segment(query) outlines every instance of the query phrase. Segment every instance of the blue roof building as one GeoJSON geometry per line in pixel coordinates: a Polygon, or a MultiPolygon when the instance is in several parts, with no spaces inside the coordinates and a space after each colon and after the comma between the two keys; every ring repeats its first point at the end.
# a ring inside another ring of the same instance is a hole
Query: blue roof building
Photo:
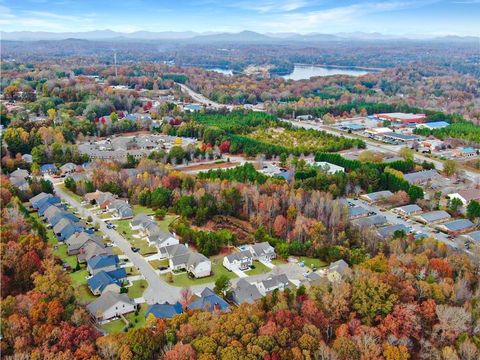
{"type": "Polygon", "coordinates": [[[87,261],[87,268],[90,273],[94,275],[101,271],[109,272],[118,269],[120,260],[117,255],[107,255],[102,254],[94,256],[87,261]]]}
{"type": "Polygon", "coordinates": [[[151,314],[160,319],[168,319],[173,317],[184,312],[181,304],[178,301],[174,304],[165,303],[163,304],[156,304],[152,305],[148,308],[146,313],[145,316],[146,318],[151,314]]]}
{"type": "Polygon", "coordinates": [[[102,270],[90,278],[89,278],[87,282],[88,286],[94,295],[100,295],[103,291],[108,290],[112,291],[119,290],[122,284],[122,280],[127,276],[126,272],[124,268],[120,268],[113,271],[107,272],[102,270]]]}
{"type": "Polygon", "coordinates": [[[228,303],[209,288],[205,288],[202,292],[200,298],[194,301],[189,305],[189,309],[196,309],[205,310],[210,312],[217,311],[228,311],[229,307],[228,303]]]}
{"type": "Polygon", "coordinates": [[[53,205],[57,204],[61,202],[59,198],[51,194],[48,194],[43,192],[35,196],[30,199],[30,202],[33,208],[37,210],[42,207],[48,204],[53,205]]]}
{"type": "Polygon", "coordinates": [[[419,124],[418,123],[417,128],[426,128],[431,130],[440,129],[446,127],[450,125],[448,122],[442,121],[438,121],[434,122],[431,122],[419,124]]]}

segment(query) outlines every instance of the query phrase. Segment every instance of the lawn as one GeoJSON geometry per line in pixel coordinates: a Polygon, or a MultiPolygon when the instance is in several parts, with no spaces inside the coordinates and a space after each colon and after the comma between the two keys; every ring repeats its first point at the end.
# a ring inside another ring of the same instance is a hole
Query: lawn
{"type": "Polygon", "coordinates": [[[243,272],[249,276],[251,276],[263,274],[271,271],[271,269],[265,265],[258,261],[254,261],[253,264],[253,269],[246,271],[243,272]]]}
{"type": "Polygon", "coordinates": [[[157,260],[153,260],[149,261],[149,263],[154,269],[158,269],[158,268],[163,266],[167,267],[169,266],[169,262],[168,259],[164,259],[160,260],[156,259],[157,260]]]}
{"type": "Polygon", "coordinates": [[[112,253],[115,255],[124,255],[124,252],[117,246],[112,246],[112,253]]]}
{"type": "Polygon", "coordinates": [[[136,267],[132,266],[133,267],[128,267],[125,269],[127,273],[128,276],[132,276],[139,275],[140,273],[136,267]]]}
{"type": "MultiPolygon", "coordinates": [[[[125,317],[135,328],[139,328],[144,326],[145,322],[145,314],[148,308],[148,304],[141,304],[141,306],[138,315],[135,315],[135,312],[125,315],[125,317]],[[137,320],[137,322],[134,321],[137,320]]],[[[115,333],[119,333],[123,331],[126,326],[122,319],[117,319],[119,320],[112,321],[106,324],[102,325],[102,328],[110,334],[115,333]]]]}
{"type": "Polygon", "coordinates": [[[70,196],[76,200],[77,202],[81,203],[83,201],[83,197],[79,195],[76,194],[70,190],[66,188],[64,184],[60,184],[59,187],[60,188],[64,191],[70,196]]]}
{"type": "Polygon", "coordinates": [[[314,258],[301,256],[299,259],[299,261],[303,261],[306,267],[312,267],[321,268],[327,266],[328,264],[318,259],[314,258]]]}
{"type": "Polygon", "coordinates": [[[143,214],[151,215],[155,212],[152,209],[144,206],[138,205],[133,205],[132,210],[134,215],[143,214]]]}
{"type": "MultiPolygon", "coordinates": [[[[210,283],[214,283],[221,275],[225,275],[230,279],[236,278],[238,276],[234,273],[229,271],[223,266],[220,258],[216,260],[212,260],[212,269],[213,275],[208,277],[197,279],[190,279],[186,272],[177,275],[173,274],[173,283],[168,283],[171,285],[181,287],[186,287],[210,283]]],[[[162,279],[168,282],[167,278],[168,274],[161,275],[162,279]]]]}
{"type": "Polygon", "coordinates": [[[140,254],[144,256],[144,255],[148,255],[157,253],[156,247],[148,245],[147,241],[139,238],[134,238],[133,235],[137,233],[132,231],[130,227],[130,220],[120,220],[112,222],[118,226],[116,230],[130,242],[132,246],[140,248],[140,254]]]}
{"type": "Polygon", "coordinates": [[[69,274],[71,278],[74,289],[75,296],[78,302],[83,305],[87,304],[96,299],[96,296],[93,295],[87,285],[87,281],[86,277],[89,275],[85,267],[80,270],[73,272],[69,274]]]}
{"type": "Polygon", "coordinates": [[[68,255],[67,252],[67,245],[63,243],[58,243],[58,240],[56,245],[52,243],[52,246],[57,246],[57,249],[53,250],[53,254],[58,257],[64,262],[68,263],[71,267],[71,268],[75,268],[77,263],[77,260],[75,255],[68,255]]]}
{"type": "Polygon", "coordinates": [[[162,220],[157,220],[157,224],[159,225],[160,229],[165,231],[169,231],[169,225],[179,216],[175,215],[166,215],[164,219],[162,220]]]}
{"type": "Polygon", "coordinates": [[[142,280],[133,281],[131,286],[127,288],[128,290],[128,296],[131,298],[137,298],[142,297],[144,292],[148,285],[147,281],[142,279],[142,280]]]}

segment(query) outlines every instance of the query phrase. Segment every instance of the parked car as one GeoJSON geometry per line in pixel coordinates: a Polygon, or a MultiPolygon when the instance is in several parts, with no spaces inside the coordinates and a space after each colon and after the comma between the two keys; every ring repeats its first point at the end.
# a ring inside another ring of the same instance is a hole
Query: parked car
{"type": "Polygon", "coordinates": [[[140,249],[136,247],[133,247],[132,245],[131,250],[134,252],[138,252],[140,249]]]}

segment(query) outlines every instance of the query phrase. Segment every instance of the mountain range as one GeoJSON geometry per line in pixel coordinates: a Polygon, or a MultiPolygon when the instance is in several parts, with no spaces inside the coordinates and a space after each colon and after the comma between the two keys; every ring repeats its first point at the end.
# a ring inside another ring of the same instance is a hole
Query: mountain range
{"type": "Polygon", "coordinates": [[[468,41],[479,41],[480,37],[443,36],[439,37],[424,35],[387,35],[379,33],[373,33],[359,32],[328,34],[316,33],[301,34],[297,33],[267,33],[263,34],[252,31],[245,31],[234,33],[220,32],[211,32],[201,33],[190,31],[181,32],[167,31],[162,32],[140,31],[128,33],[114,31],[107,29],[84,32],[48,32],[14,31],[10,32],[4,31],[0,31],[1,40],[31,41],[46,40],[83,39],[86,40],[116,40],[120,41],[131,40],[171,40],[191,42],[299,42],[326,41],[370,41],[393,40],[413,40],[468,41]]]}

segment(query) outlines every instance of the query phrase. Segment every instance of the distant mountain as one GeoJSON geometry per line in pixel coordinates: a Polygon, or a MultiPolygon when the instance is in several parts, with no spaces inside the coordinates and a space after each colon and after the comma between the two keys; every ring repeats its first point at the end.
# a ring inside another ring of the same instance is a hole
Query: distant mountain
{"type": "Polygon", "coordinates": [[[358,41],[427,40],[465,42],[479,41],[478,37],[469,36],[465,37],[457,36],[443,36],[439,37],[424,35],[387,35],[379,33],[373,33],[357,32],[329,34],[317,33],[300,34],[295,32],[279,33],[267,33],[263,34],[252,31],[243,31],[236,33],[221,33],[211,32],[201,33],[190,31],[179,32],[171,31],[158,32],[144,31],[140,31],[129,33],[118,32],[107,29],[84,32],[65,32],[61,33],[49,32],[16,31],[11,32],[3,31],[0,32],[1,39],[5,40],[26,41],[49,40],[79,39],[90,40],[112,40],[116,41],[129,40],[172,40],[203,43],[214,42],[251,42],[255,43],[266,42],[315,42],[338,41],[358,41]]]}

